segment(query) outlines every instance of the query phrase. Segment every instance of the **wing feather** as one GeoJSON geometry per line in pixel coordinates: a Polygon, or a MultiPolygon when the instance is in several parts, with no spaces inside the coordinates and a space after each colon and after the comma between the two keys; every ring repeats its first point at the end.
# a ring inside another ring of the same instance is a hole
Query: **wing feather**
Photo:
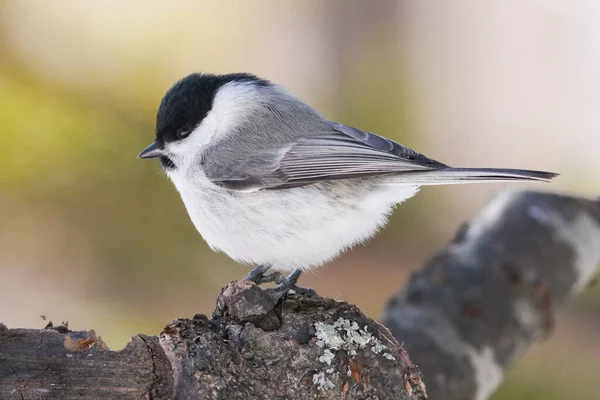
{"type": "Polygon", "coordinates": [[[423,171],[447,167],[407,147],[383,137],[351,127],[333,122],[327,121],[327,130],[320,134],[297,138],[276,148],[250,154],[244,159],[212,173],[209,177],[215,184],[235,190],[281,189],[305,185],[325,180],[335,180],[411,171],[423,171]]]}

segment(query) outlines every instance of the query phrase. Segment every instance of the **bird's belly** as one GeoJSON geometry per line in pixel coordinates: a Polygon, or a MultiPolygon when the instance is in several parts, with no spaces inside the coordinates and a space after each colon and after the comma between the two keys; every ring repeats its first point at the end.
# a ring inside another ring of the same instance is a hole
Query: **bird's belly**
{"type": "Polygon", "coordinates": [[[270,264],[274,269],[289,270],[297,268],[308,269],[319,265],[331,259],[347,248],[372,236],[387,222],[387,217],[394,205],[414,195],[419,188],[415,186],[380,186],[368,191],[360,191],[350,182],[329,182],[292,189],[243,193],[214,189],[181,193],[192,221],[197,229],[211,248],[222,251],[232,258],[240,262],[255,264],[270,264]]]}

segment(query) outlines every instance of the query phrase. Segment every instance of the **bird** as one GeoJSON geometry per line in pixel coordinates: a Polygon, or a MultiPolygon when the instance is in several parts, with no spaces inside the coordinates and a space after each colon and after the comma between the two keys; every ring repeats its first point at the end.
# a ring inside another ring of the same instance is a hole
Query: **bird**
{"type": "Polygon", "coordinates": [[[296,284],[301,272],[319,267],[355,245],[369,240],[384,226],[395,207],[416,194],[420,186],[505,181],[549,181],[558,175],[552,172],[496,168],[454,168],[426,156],[404,145],[370,132],[329,120],[312,107],[278,84],[249,73],[212,74],[208,73],[193,73],[172,84],[158,106],[154,141],[137,156],[143,159],[159,158],[162,168],[179,192],[193,225],[212,249],[226,254],[238,262],[256,267],[245,278],[256,283],[276,282],[277,298],[283,297],[291,290],[302,293],[314,293],[296,284]],[[281,273],[292,271],[287,277],[281,273]]]}

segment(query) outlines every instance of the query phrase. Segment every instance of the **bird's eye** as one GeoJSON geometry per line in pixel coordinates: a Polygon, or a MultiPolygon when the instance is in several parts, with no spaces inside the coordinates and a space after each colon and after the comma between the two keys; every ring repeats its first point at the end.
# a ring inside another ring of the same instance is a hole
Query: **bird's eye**
{"type": "Polygon", "coordinates": [[[176,133],[177,138],[179,139],[183,139],[189,136],[190,132],[189,130],[185,128],[180,128],[176,133]]]}

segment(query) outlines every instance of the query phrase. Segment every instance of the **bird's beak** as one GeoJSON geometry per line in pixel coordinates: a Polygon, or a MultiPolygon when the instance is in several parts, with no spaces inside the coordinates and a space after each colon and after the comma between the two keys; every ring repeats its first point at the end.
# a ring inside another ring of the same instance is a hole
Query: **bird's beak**
{"type": "Polygon", "coordinates": [[[156,141],[155,141],[139,153],[137,157],[141,159],[148,158],[155,158],[159,157],[164,154],[163,153],[163,149],[160,148],[156,141]]]}

